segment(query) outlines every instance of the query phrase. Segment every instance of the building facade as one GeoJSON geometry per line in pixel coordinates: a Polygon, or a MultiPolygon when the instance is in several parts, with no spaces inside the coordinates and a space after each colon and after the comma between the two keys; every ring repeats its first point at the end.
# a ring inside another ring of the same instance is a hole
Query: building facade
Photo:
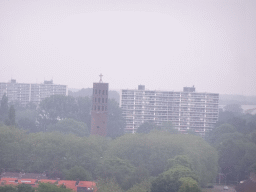
{"type": "Polygon", "coordinates": [[[53,81],[46,81],[45,80],[43,84],[35,84],[21,83],[17,83],[13,78],[10,82],[6,83],[0,83],[0,100],[5,93],[6,93],[9,102],[18,102],[23,106],[24,106],[30,102],[32,102],[38,105],[43,99],[52,95],[66,95],[68,94],[68,90],[67,85],[61,85],[53,84],[53,81]]]}
{"type": "Polygon", "coordinates": [[[94,135],[106,136],[107,134],[107,129],[108,109],[108,83],[103,83],[102,80],[102,75],[100,75],[101,78],[99,83],[93,83],[93,90],[92,101],[91,120],[91,134],[94,135]]]}
{"type": "Polygon", "coordinates": [[[125,131],[128,133],[135,133],[138,128],[142,123],[147,122],[154,122],[156,125],[161,126],[163,122],[171,122],[174,127],[179,131],[183,132],[187,132],[189,130],[194,131],[200,135],[204,136],[206,132],[210,131],[214,126],[218,119],[218,112],[219,94],[213,93],[203,93],[195,92],[195,87],[184,87],[183,91],[179,92],[173,91],[155,91],[145,90],[145,85],[139,85],[138,90],[130,90],[128,89],[122,90],[121,103],[121,107],[123,111],[123,115],[126,120],[126,126],[125,131]]]}

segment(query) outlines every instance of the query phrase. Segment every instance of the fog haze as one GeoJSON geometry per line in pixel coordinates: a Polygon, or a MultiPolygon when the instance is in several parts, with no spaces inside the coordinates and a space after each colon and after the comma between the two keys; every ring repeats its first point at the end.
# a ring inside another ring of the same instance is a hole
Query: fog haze
{"type": "Polygon", "coordinates": [[[103,81],[110,83],[110,89],[135,89],[139,83],[146,85],[146,89],[169,90],[182,91],[182,87],[195,85],[197,91],[204,92],[214,92],[224,94],[256,95],[255,81],[256,67],[256,17],[255,12],[256,2],[252,0],[239,1],[235,0],[229,1],[215,0],[169,1],[165,0],[153,1],[134,0],[86,1],[75,0],[71,1],[8,1],[2,0],[0,6],[0,82],[7,82],[12,78],[21,83],[41,83],[45,80],[53,79],[54,83],[67,85],[71,88],[83,88],[92,87],[92,82],[99,81],[99,73],[103,74],[103,81]]]}

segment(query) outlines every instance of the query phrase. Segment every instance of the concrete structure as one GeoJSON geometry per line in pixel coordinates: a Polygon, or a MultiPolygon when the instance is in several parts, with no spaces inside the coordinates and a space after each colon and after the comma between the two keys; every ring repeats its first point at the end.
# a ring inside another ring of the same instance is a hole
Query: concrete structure
{"type": "Polygon", "coordinates": [[[173,126],[177,129],[182,132],[187,132],[188,130],[192,130],[201,135],[204,136],[206,132],[210,131],[214,126],[218,119],[218,108],[219,94],[211,93],[201,93],[195,92],[195,87],[184,87],[183,92],[169,91],[157,91],[145,90],[145,86],[139,85],[137,90],[130,90],[128,89],[122,90],[121,101],[121,107],[123,111],[123,115],[126,120],[126,126],[125,131],[129,133],[135,133],[138,127],[143,123],[147,121],[149,122],[153,122],[157,125],[161,126],[163,122],[172,122],[173,126]]]}
{"type": "Polygon", "coordinates": [[[35,84],[21,83],[17,83],[13,78],[10,82],[6,83],[0,83],[0,100],[4,94],[5,92],[6,94],[9,102],[19,102],[24,107],[27,103],[32,102],[36,104],[39,104],[43,99],[52,95],[66,95],[68,94],[68,90],[67,85],[61,85],[53,84],[53,81],[46,81],[45,80],[43,84],[35,84]]]}
{"type": "Polygon", "coordinates": [[[100,79],[99,83],[93,83],[93,90],[92,101],[91,120],[91,134],[98,134],[96,135],[106,136],[107,132],[107,126],[108,108],[107,110],[108,102],[108,83],[103,83],[102,78],[103,75],[100,75],[100,79]]]}

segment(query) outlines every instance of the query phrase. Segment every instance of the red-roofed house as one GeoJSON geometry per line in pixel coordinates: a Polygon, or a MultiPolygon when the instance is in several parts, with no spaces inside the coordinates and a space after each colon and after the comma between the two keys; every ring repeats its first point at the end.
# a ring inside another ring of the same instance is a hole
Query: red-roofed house
{"type": "Polygon", "coordinates": [[[33,187],[38,187],[38,182],[55,184],[58,186],[64,185],[67,188],[71,189],[75,192],[96,192],[96,183],[89,181],[81,181],[63,180],[55,180],[43,179],[39,180],[35,179],[26,179],[8,178],[1,178],[0,182],[1,184],[1,186],[6,185],[13,185],[15,186],[19,184],[27,184],[32,186],[33,187]]]}
{"type": "Polygon", "coordinates": [[[96,184],[95,182],[87,181],[79,181],[79,182],[76,187],[77,187],[77,192],[81,192],[92,191],[96,191],[96,184]]]}
{"type": "Polygon", "coordinates": [[[67,186],[65,187],[73,190],[76,191],[76,181],[68,180],[62,180],[58,181],[58,186],[65,185],[63,186],[67,186]]]}
{"type": "Polygon", "coordinates": [[[37,179],[18,179],[18,183],[21,184],[27,184],[32,186],[35,187],[38,181],[37,179]]]}
{"type": "Polygon", "coordinates": [[[18,185],[18,179],[16,178],[1,178],[1,186],[6,185],[18,185]]]}

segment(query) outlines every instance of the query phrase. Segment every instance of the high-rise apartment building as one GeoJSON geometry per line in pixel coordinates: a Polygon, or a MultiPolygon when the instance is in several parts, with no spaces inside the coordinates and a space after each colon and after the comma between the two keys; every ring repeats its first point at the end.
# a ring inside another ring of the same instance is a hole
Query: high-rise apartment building
{"type": "Polygon", "coordinates": [[[107,127],[108,109],[107,110],[108,102],[108,83],[103,83],[102,78],[103,75],[100,75],[100,79],[99,83],[93,83],[93,90],[92,101],[91,120],[91,134],[95,135],[106,136],[107,132],[107,127]]]}
{"type": "Polygon", "coordinates": [[[137,129],[142,123],[147,122],[154,122],[156,125],[161,126],[163,122],[172,122],[172,125],[178,130],[182,132],[188,132],[186,131],[191,130],[203,136],[204,136],[206,132],[210,131],[214,126],[218,119],[218,110],[219,94],[213,93],[204,93],[195,92],[195,87],[184,87],[183,91],[179,92],[173,91],[159,91],[145,90],[145,85],[139,85],[137,90],[130,90],[128,89],[122,90],[121,102],[121,106],[123,111],[123,115],[126,120],[126,126],[125,131],[129,133],[135,133],[137,129]]]}
{"type": "Polygon", "coordinates": [[[35,84],[21,83],[17,83],[13,78],[10,82],[6,83],[0,83],[0,100],[4,94],[5,92],[6,94],[9,102],[18,102],[22,105],[25,106],[27,103],[32,102],[36,104],[39,104],[43,99],[52,95],[66,95],[68,94],[68,90],[67,85],[61,85],[53,84],[53,81],[46,81],[45,80],[43,84],[35,84]]]}

